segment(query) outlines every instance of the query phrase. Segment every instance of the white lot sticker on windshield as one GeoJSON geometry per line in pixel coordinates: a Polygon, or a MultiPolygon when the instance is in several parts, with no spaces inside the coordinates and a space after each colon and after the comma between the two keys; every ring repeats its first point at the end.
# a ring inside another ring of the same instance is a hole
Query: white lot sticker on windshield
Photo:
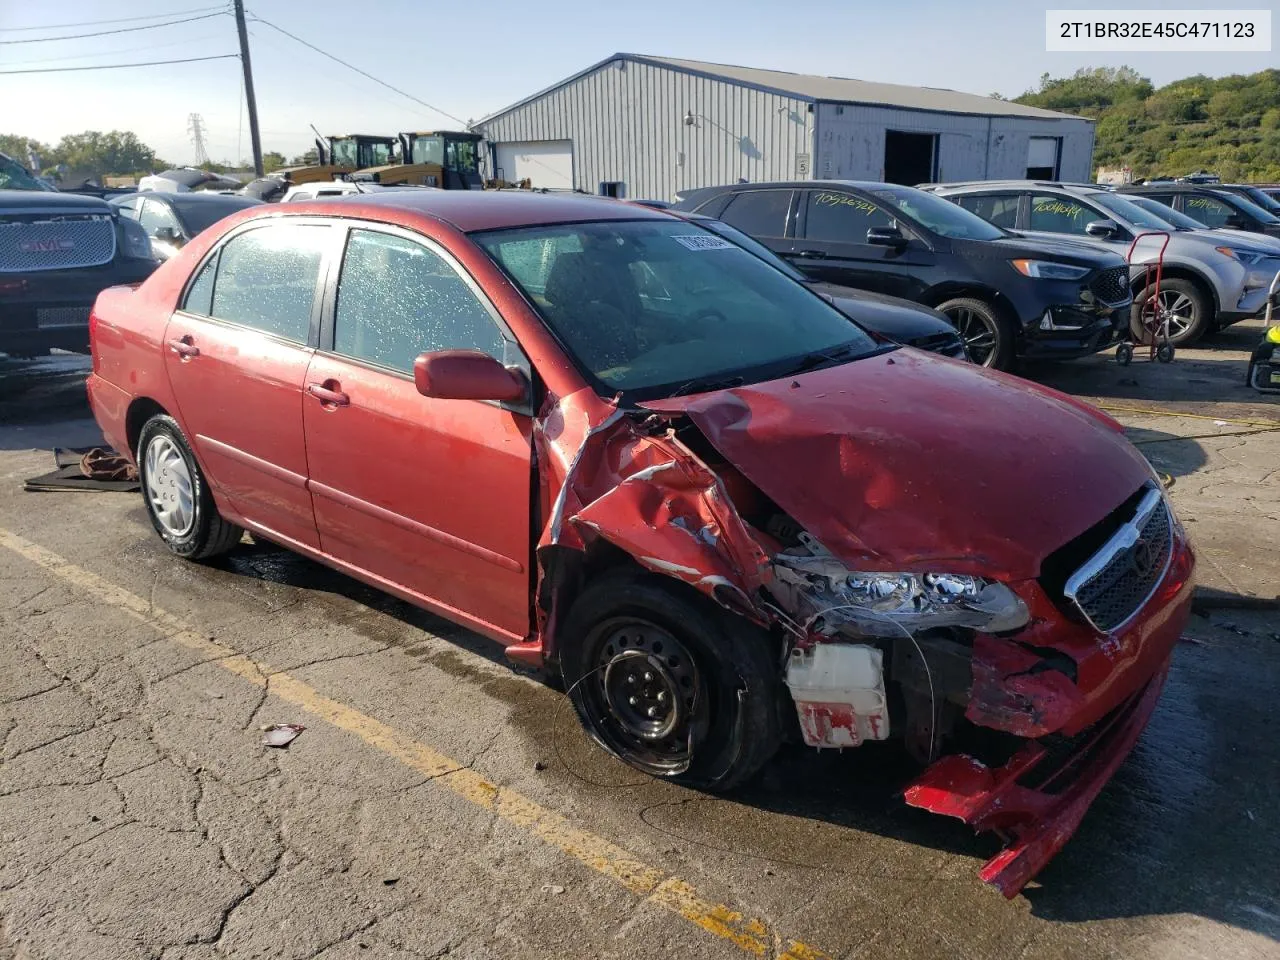
{"type": "Polygon", "coordinates": [[[734,244],[720,237],[711,235],[675,235],[671,238],[687,248],[694,251],[733,248],[734,244]]]}

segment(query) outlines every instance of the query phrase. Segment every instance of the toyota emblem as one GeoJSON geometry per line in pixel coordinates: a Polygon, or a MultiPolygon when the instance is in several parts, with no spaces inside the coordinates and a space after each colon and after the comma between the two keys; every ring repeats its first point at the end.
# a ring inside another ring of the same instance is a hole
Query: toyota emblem
{"type": "Polygon", "coordinates": [[[1152,542],[1145,538],[1140,538],[1134,544],[1130,551],[1130,557],[1132,568],[1139,576],[1144,578],[1150,575],[1156,564],[1156,552],[1152,542]]]}

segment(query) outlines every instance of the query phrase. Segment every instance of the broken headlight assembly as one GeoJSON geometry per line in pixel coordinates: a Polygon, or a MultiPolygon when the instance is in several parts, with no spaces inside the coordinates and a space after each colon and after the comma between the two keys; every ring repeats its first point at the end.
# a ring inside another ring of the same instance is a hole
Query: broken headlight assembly
{"type": "Polygon", "coordinates": [[[1020,598],[1004,584],[973,576],[943,572],[894,572],[850,571],[830,555],[804,556],[782,554],[775,556],[775,582],[787,596],[778,598],[792,611],[803,616],[806,632],[833,635],[842,633],[865,637],[895,637],[937,627],[961,627],[995,633],[1018,629],[1029,621],[1029,611],[1020,598]]]}

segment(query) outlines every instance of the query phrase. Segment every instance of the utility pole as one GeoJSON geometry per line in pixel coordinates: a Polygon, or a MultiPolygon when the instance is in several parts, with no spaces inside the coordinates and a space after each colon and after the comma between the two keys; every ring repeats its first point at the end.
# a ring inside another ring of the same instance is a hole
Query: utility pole
{"type": "Polygon", "coordinates": [[[244,90],[248,115],[255,173],[258,178],[264,176],[264,170],[256,104],[243,0],[233,0],[239,40],[244,82],[244,90]]]}

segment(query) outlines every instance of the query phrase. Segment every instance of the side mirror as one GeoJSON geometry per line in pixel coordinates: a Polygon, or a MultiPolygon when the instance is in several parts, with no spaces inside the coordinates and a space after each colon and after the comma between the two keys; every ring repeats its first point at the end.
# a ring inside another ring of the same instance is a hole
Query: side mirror
{"type": "Polygon", "coordinates": [[[154,238],[162,242],[177,246],[179,246],[184,242],[178,230],[172,227],[161,227],[155,233],[154,238]]]}
{"type": "Polygon", "coordinates": [[[1088,223],[1086,227],[1086,234],[1092,237],[1103,239],[1108,239],[1116,236],[1119,232],[1119,226],[1116,221],[1108,219],[1103,219],[1088,223]]]}
{"type": "Polygon", "coordinates": [[[900,248],[907,245],[907,239],[897,227],[873,227],[868,229],[866,236],[866,242],[871,245],[875,245],[900,248]]]}
{"type": "Polygon", "coordinates": [[[445,350],[420,354],[414,361],[414,380],[418,392],[424,396],[440,399],[460,399],[516,402],[525,399],[527,392],[527,382],[519,372],[511,370],[489,355],[474,350],[445,350]]]}
{"type": "Polygon", "coordinates": [[[1224,226],[1231,229],[1244,230],[1250,229],[1247,223],[1243,218],[1237,216],[1230,216],[1225,222],[1224,226]]]}

